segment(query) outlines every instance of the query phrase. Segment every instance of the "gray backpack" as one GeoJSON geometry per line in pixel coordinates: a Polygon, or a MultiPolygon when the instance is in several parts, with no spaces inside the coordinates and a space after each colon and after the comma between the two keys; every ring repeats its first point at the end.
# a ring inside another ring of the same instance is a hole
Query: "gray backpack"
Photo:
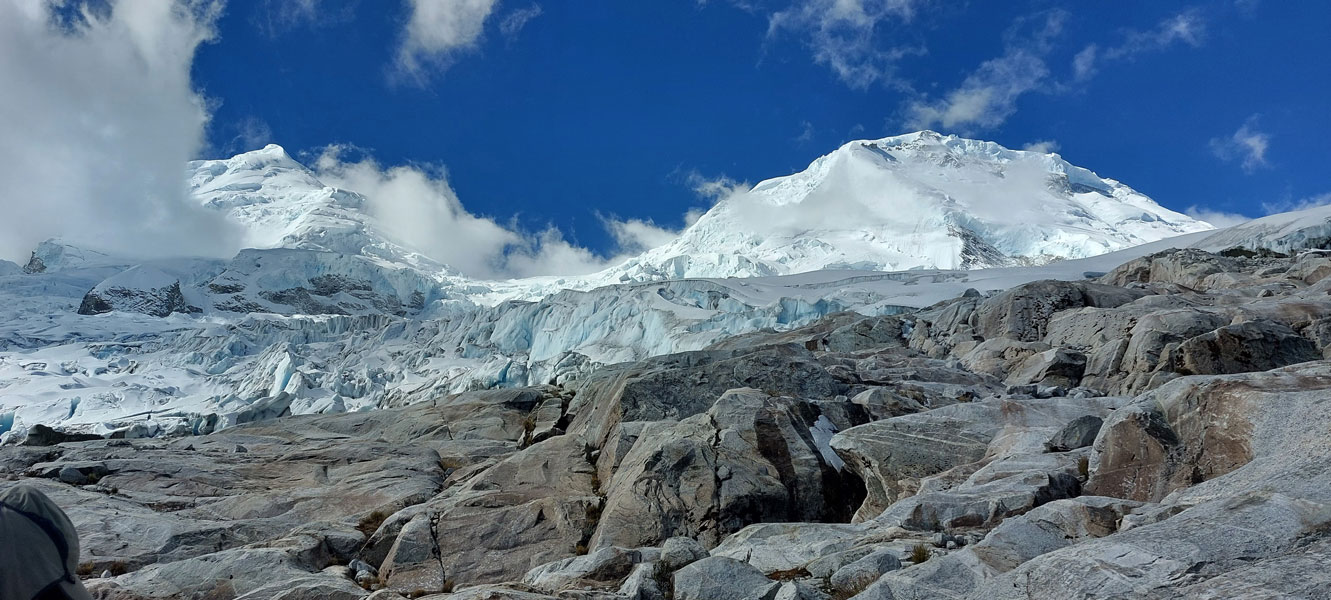
{"type": "Polygon", "coordinates": [[[0,600],[90,600],[90,596],[76,575],[79,557],[79,545],[77,532],[65,513],[44,494],[32,486],[18,485],[0,493],[0,600]]]}

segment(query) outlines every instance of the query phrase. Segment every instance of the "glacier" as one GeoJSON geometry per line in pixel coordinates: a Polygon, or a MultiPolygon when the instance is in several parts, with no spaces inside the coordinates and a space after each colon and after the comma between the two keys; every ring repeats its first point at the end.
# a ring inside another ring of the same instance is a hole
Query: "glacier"
{"type": "Polygon", "coordinates": [[[566,382],[599,365],[703,348],[739,333],[793,328],[844,310],[872,316],[908,312],[975,290],[986,294],[1038,279],[1080,279],[1168,247],[1274,247],[1287,252],[1323,244],[1331,230],[1331,208],[1275,216],[1220,230],[1161,207],[1128,187],[1069,164],[1056,155],[1007,150],[995,144],[923,132],[879,140],[851,142],[795,175],[766,181],[717,205],[673,241],[590,276],[478,281],[390,239],[366,211],[366,197],[326,185],[276,145],[222,161],[197,161],[188,165],[194,199],[245,227],[249,247],[229,260],[173,258],[128,261],[54,240],[37,247],[26,266],[0,261],[0,438],[12,439],[36,423],[129,438],[175,432],[199,433],[264,416],[366,410],[420,402],[463,390],[566,382]],[[1019,192],[1024,206],[1043,215],[1039,221],[996,214],[993,195],[1019,192]]]}

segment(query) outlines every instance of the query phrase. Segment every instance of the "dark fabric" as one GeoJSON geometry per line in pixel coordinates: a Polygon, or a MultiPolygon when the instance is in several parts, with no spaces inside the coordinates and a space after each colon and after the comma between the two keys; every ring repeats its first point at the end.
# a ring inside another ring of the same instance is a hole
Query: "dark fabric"
{"type": "Polygon", "coordinates": [[[0,600],[92,600],[76,574],[80,556],[78,535],[73,524],[63,510],[40,490],[38,485],[20,484],[4,489],[0,496],[0,600]]]}
{"type": "Polygon", "coordinates": [[[66,587],[63,580],[52,583],[45,588],[39,591],[31,600],[76,600],[66,593],[66,587]]]}
{"type": "MultiPolygon", "coordinates": [[[[0,501],[0,506],[8,509],[14,513],[30,520],[46,534],[57,550],[62,564],[68,564],[70,556],[70,550],[65,535],[55,523],[41,515],[26,511],[18,507],[0,501]]],[[[76,580],[73,574],[66,572],[65,576],[66,580],[72,582],[76,580]]]]}

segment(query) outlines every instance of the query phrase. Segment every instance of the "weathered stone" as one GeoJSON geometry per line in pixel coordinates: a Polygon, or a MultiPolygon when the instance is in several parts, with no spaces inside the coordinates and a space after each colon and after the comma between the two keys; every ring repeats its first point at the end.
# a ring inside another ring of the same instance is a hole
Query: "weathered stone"
{"type": "Polygon", "coordinates": [[[36,424],[30,428],[20,445],[29,446],[52,446],[63,443],[95,440],[102,439],[102,435],[62,432],[41,424],[36,424]]]}
{"type": "Polygon", "coordinates": [[[1060,348],[1055,348],[1028,357],[1008,376],[1006,381],[1009,385],[1036,384],[1040,386],[1055,386],[1065,388],[1077,387],[1085,370],[1087,360],[1085,355],[1060,348]]]}
{"type": "Polygon", "coordinates": [[[564,559],[536,567],[523,576],[523,583],[537,589],[553,592],[568,589],[617,589],[639,564],[656,560],[661,552],[655,549],[629,549],[605,547],[584,555],[564,559]]]}
{"type": "Polygon", "coordinates": [[[767,573],[797,570],[822,557],[849,549],[868,531],[863,526],[831,523],[767,523],[752,525],[732,535],[712,551],[712,555],[742,560],[767,573]]]}
{"type": "MultiPolygon", "coordinates": [[[[1059,454],[1019,455],[993,461],[977,470],[964,481],[946,490],[922,492],[896,502],[873,521],[877,524],[926,531],[994,527],[1004,520],[1056,499],[1075,497],[1081,493],[1081,485],[1077,471],[1077,457],[1059,454]]],[[[943,537],[936,546],[945,547],[947,538],[943,537]]]]}
{"type": "Polygon", "coordinates": [[[757,390],[743,389],[726,392],[705,414],[693,416],[648,438],[642,436],[622,462],[607,490],[606,506],[591,544],[594,549],[610,545],[629,547],[657,544],[676,534],[696,538],[705,545],[715,545],[725,535],[754,522],[843,520],[849,517],[849,505],[844,500],[855,498],[862,486],[852,473],[840,469],[840,458],[825,444],[838,427],[812,403],[788,398],[775,398],[757,390]]]}
{"type": "Polygon", "coordinates": [[[668,572],[672,572],[684,566],[709,555],[708,551],[698,542],[691,538],[678,536],[669,538],[662,544],[659,561],[662,569],[668,572]]]}
{"type": "Polygon", "coordinates": [[[882,574],[902,568],[902,564],[893,551],[888,549],[879,549],[837,570],[829,579],[829,585],[838,592],[847,596],[853,595],[863,590],[876,581],[882,574]]]}
{"type": "Polygon", "coordinates": [[[860,393],[850,399],[851,402],[864,408],[874,420],[878,420],[925,411],[926,407],[916,400],[893,392],[889,388],[875,387],[860,393]]]}
{"type": "Polygon", "coordinates": [[[1001,575],[1040,555],[1070,546],[1084,540],[1106,536],[1115,532],[1122,516],[1136,507],[1137,503],[1112,498],[1084,497],[1054,501],[1036,508],[1023,515],[1007,519],[981,541],[906,569],[892,572],[872,584],[860,597],[872,600],[922,597],[984,598],[973,592],[1001,575]]]}
{"type": "Polygon", "coordinates": [[[1182,342],[1173,353],[1175,370],[1183,374],[1220,374],[1262,371],[1322,358],[1322,354],[1311,342],[1280,323],[1250,321],[1222,327],[1182,342]]]}
{"type": "Polygon", "coordinates": [[[674,598],[681,600],[712,600],[722,598],[737,600],[773,600],[780,586],[778,582],[768,579],[761,571],[746,563],[729,558],[712,556],[693,563],[676,572],[673,577],[674,598]]]}
{"type": "Polygon", "coordinates": [[[1071,421],[1045,443],[1046,449],[1051,452],[1065,452],[1089,446],[1093,443],[1103,424],[1103,419],[1094,415],[1086,415],[1071,421]]]}
{"type": "Polygon", "coordinates": [[[992,400],[959,404],[854,427],[835,435],[830,444],[865,482],[867,498],[854,517],[857,521],[875,517],[895,501],[916,492],[922,478],[979,460],[991,452],[991,444],[997,443],[1000,448],[1023,444],[1037,448],[1068,421],[1087,414],[1105,415],[1108,409],[1119,404],[1118,400],[1104,398],[1064,399],[1053,400],[992,400]],[[1022,432],[1020,436],[997,439],[1006,426],[1022,432]]]}
{"type": "MultiPolygon", "coordinates": [[[[594,467],[586,459],[584,445],[566,434],[537,443],[498,462],[444,492],[421,507],[421,545],[437,544],[437,555],[418,552],[399,558],[392,551],[382,570],[394,587],[410,590],[421,588],[428,591],[439,590],[444,580],[450,580],[459,586],[518,579],[536,566],[574,555],[580,544],[585,544],[596,524],[601,502],[594,489],[594,467]],[[434,577],[441,565],[446,571],[444,579],[434,577]],[[428,522],[430,528],[427,540],[424,529],[428,522]]],[[[408,534],[405,527],[399,538],[408,534]]]]}
{"type": "Polygon", "coordinates": [[[1083,282],[1071,282],[1046,280],[1030,283],[1015,287],[983,301],[977,309],[977,329],[984,338],[1006,337],[1027,342],[1039,341],[1044,337],[1050,320],[1056,312],[1070,308],[1091,307],[1112,308],[1135,300],[1146,293],[1114,286],[1083,282]]]}

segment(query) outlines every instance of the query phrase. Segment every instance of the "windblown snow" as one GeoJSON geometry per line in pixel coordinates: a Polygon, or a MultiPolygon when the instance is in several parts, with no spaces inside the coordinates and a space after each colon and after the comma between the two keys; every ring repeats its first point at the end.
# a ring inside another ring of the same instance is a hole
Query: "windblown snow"
{"type": "Polygon", "coordinates": [[[562,381],[604,364],[699,348],[738,333],[799,326],[835,312],[897,313],[955,297],[971,287],[985,293],[1044,278],[1076,279],[1169,246],[1306,248],[1331,234],[1331,208],[1280,215],[1212,233],[1209,225],[1163,208],[1142,194],[1049,154],[1009,150],[992,143],[922,132],[878,140],[852,142],[817,160],[804,172],[762,182],[749,191],[725,198],[675,240],[596,274],[496,282],[472,279],[389,238],[366,210],[367,197],[327,185],[276,145],[225,159],[190,163],[191,190],[198,201],[244,226],[249,248],[228,261],[171,258],[133,262],[54,241],[43,243],[25,266],[0,261],[0,435],[12,436],[37,423],[131,436],[206,430],[263,414],[295,414],[360,410],[415,402],[466,389],[562,381]]]}

